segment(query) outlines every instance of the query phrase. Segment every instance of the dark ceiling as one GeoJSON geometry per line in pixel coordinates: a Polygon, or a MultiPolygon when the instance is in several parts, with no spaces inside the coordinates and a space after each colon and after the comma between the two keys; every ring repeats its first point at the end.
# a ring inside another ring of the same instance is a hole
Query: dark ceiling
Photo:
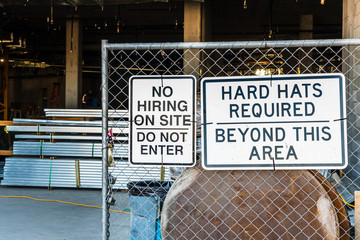
{"type": "MultiPolygon", "coordinates": [[[[99,94],[101,78],[101,39],[107,39],[110,43],[173,42],[182,42],[184,33],[183,27],[184,17],[184,2],[189,0],[170,0],[166,1],[140,0],[0,0],[0,59],[9,49],[9,106],[25,111],[28,106],[38,106],[47,107],[45,99],[51,99],[54,82],[61,85],[60,106],[64,106],[65,82],[66,30],[66,20],[78,16],[82,25],[82,92],[92,89],[99,94]]],[[[326,0],[324,5],[320,4],[320,0],[200,0],[206,16],[207,41],[295,40],[299,38],[300,34],[305,32],[299,29],[301,15],[313,15],[313,31],[304,31],[311,34],[313,39],[334,39],[342,37],[342,0],[326,0]]]]}
{"type": "Polygon", "coordinates": [[[56,65],[60,65],[64,64],[65,45],[65,29],[66,19],[70,19],[74,16],[79,16],[82,24],[83,38],[83,47],[85,64],[95,64],[91,56],[100,51],[100,45],[101,39],[107,39],[111,42],[117,42],[160,41],[163,39],[167,41],[182,41],[183,2],[171,2],[173,3],[144,1],[134,4],[135,1],[102,1],[98,0],[88,1],[52,1],[18,0],[14,1],[8,1],[0,6],[1,14],[1,19],[0,40],[10,48],[10,57],[15,58],[19,57],[35,59],[39,61],[44,61],[48,64],[56,65]],[[121,2],[121,4],[114,4],[117,2],[121,2]]]}
{"type": "MultiPolygon", "coordinates": [[[[183,41],[183,16],[184,2],[180,1],[128,0],[123,1],[109,0],[4,0],[0,3],[1,19],[0,41],[10,47],[10,58],[17,59],[30,59],[34,61],[41,61],[51,65],[64,65],[65,59],[65,21],[74,15],[78,15],[82,21],[83,39],[83,57],[84,65],[99,65],[100,43],[102,39],[107,39],[111,42],[172,42],[183,41]]],[[[312,14],[314,18],[313,38],[341,38],[342,24],[342,1],[334,0],[326,0],[325,4],[321,5],[319,0],[246,0],[246,7],[244,7],[244,0],[207,0],[201,4],[207,5],[207,21],[211,27],[210,39],[214,41],[234,41],[299,39],[299,31],[300,14],[312,14]],[[270,29],[273,34],[269,39],[270,29]]]]}

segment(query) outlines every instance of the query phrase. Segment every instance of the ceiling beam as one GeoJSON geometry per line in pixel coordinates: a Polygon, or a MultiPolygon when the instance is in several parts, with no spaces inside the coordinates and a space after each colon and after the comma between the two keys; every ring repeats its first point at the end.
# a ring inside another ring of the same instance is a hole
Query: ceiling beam
{"type": "Polygon", "coordinates": [[[77,6],[77,4],[75,0],[66,0],[66,2],[76,8],[77,6]]]}
{"type": "Polygon", "coordinates": [[[102,9],[102,11],[104,7],[104,3],[103,0],[94,0],[102,9]]]}

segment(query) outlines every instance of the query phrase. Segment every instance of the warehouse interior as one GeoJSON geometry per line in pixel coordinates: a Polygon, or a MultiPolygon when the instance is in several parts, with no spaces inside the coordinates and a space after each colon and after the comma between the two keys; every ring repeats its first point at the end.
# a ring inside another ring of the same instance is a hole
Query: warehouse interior
{"type": "MultiPolygon", "coordinates": [[[[191,0],[187,1],[163,0],[4,0],[0,5],[0,120],[11,120],[15,118],[42,119],[47,118],[44,109],[67,109],[100,108],[101,60],[101,42],[104,38],[110,43],[139,43],[221,41],[266,41],[310,39],[337,39],[344,38],[343,1],[283,0],[191,0]]],[[[2,132],[0,149],[12,149],[12,136],[2,132]]],[[[134,60],[135,71],[145,66],[143,62],[134,60]]],[[[240,64],[234,59],[233,65],[240,64]]],[[[10,152],[4,152],[5,157],[10,152]]],[[[181,68],[182,62],[177,63],[181,68]]],[[[0,161],[1,166],[5,161],[0,161]]]]}
{"type": "MultiPolygon", "coordinates": [[[[66,50],[66,29],[70,27],[71,37],[81,30],[79,43],[81,47],[81,69],[78,102],[76,108],[86,107],[81,101],[81,96],[91,90],[98,100],[94,108],[99,106],[101,59],[101,40],[106,39],[111,43],[172,42],[188,41],[184,29],[185,4],[192,1],[181,1],[163,0],[158,1],[136,0],[117,1],[113,0],[5,0],[0,5],[1,14],[0,19],[1,65],[2,81],[8,81],[7,88],[2,83],[2,99],[6,98],[2,119],[9,119],[16,117],[44,117],[43,108],[68,108],[65,103],[66,50]],[[81,27],[75,27],[74,22],[79,20],[81,27]]],[[[338,39],[342,37],[342,1],[282,0],[240,1],[232,0],[213,0],[209,1],[193,1],[201,5],[201,41],[231,41],[321,39],[338,39]]]]}
{"type": "MultiPolygon", "coordinates": [[[[101,128],[101,114],[93,115],[92,109],[101,109],[101,66],[102,62],[101,43],[104,39],[111,43],[159,43],[178,42],[291,41],[295,40],[360,38],[360,22],[355,24],[360,14],[360,4],[355,5],[355,0],[185,0],[2,0],[0,4],[0,120],[13,121],[14,126],[0,125],[10,132],[0,131],[0,177],[2,187],[15,186],[74,188],[102,188],[102,132],[91,128],[101,128]],[[11,154],[1,153],[1,149],[11,150],[11,154]],[[80,111],[71,113],[63,110],[75,109],[80,111]],[[21,174],[28,175],[28,179],[22,178],[21,174]],[[6,178],[4,171],[7,167],[8,174],[6,178]],[[83,172],[80,178],[80,168],[83,172]]],[[[323,72],[340,72],[343,66],[357,58],[357,52],[350,48],[330,47],[319,47],[320,51],[312,55],[316,66],[308,72],[320,72],[323,60],[331,62],[323,72]],[[338,57],[347,50],[351,56],[346,61],[338,57]]],[[[354,132],[351,166],[347,172],[327,170],[321,173],[328,179],[334,174],[339,177],[338,186],[351,186],[351,192],[358,182],[345,182],[358,178],[357,166],[359,145],[358,116],[352,116],[354,125],[350,127],[354,132]]],[[[159,177],[159,168],[148,170],[128,165],[126,150],[115,157],[116,167],[110,170],[114,176],[127,175],[137,178],[143,176],[155,179],[159,177]]],[[[256,50],[250,58],[241,62],[232,55],[222,54],[236,70],[240,64],[248,65],[245,71],[229,71],[225,68],[216,76],[257,74],[253,67],[259,60],[256,50]]],[[[146,59],[137,60],[138,51],[124,57],[131,69],[127,74],[145,73],[158,74],[157,67],[147,63],[146,59]]],[[[120,125],[113,128],[113,135],[123,137],[121,144],[126,145],[128,140],[123,125],[124,118],[115,114],[109,119],[109,123],[120,125]]],[[[359,91],[357,78],[351,85],[352,100],[354,112],[360,109],[357,98],[359,91]]],[[[168,54],[177,69],[185,69],[182,56],[168,54]]],[[[354,195],[341,188],[342,196],[350,203],[354,203],[354,195]]],[[[271,58],[261,58],[263,70],[270,70],[271,58]]],[[[116,188],[124,190],[129,179],[118,180],[116,188]]],[[[169,181],[169,168],[160,173],[169,181]]],[[[293,67],[290,73],[303,73],[302,69],[293,67]]],[[[295,53],[300,55],[306,53],[307,47],[298,47],[303,53],[295,53]]],[[[357,73],[357,64],[350,70],[357,73]]],[[[120,53],[117,59],[120,63],[123,58],[120,53]]],[[[197,79],[204,77],[199,70],[197,79]]],[[[348,211],[350,216],[353,223],[353,212],[348,211]]],[[[217,54],[213,56],[215,65],[217,54]]],[[[292,48],[286,54],[291,55],[292,48]]],[[[153,54],[154,60],[159,55],[153,54]]],[[[127,95],[127,88],[122,94],[127,95]]],[[[269,74],[265,71],[259,74],[269,74]]],[[[127,106],[121,102],[121,107],[127,106]]],[[[122,206],[119,210],[127,208],[122,206]]]]}

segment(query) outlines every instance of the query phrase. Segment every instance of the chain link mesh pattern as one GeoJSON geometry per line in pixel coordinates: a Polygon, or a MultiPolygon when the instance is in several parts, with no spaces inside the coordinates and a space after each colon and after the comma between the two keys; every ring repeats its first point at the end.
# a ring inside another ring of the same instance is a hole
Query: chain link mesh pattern
{"type": "MultiPolygon", "coordinates": [[[[352,40],[313,41],[225,43],[131,44],[107,44],[106,49],[108,56],[106,61],[108,86],[108,121],[113,123],[112,128],[119,128],[122,132],[114,137],[118,147],[128,151],[128,117],[125,113],[122,118],[112,118],[111,110],[129,110],[128,82],[132,75],[194,75],[199,83],[203,77],[218,76],[237,76],[281,74],[332,73],[342,72],[346,77],[349,165],[345,170],[277,171],[205,171],[198,165],[191,169],[186,169],[173,185],[167,197],[162,214],[160,212],[165,197],[158,191],[163,185],[157,186],[158,180],[172,181],[183,169],[171,169],[166,166],[164,173],[160,167],[128,167],[126,155],[115,159],[115,166],[109,169],[109,174],[117,179],[116,185],[109,184],[109,194],[116,200],[112,208],[122,213],[111,213],[110,222],[110,239],[158,239],[160,224],[160,214],[163,234],[163,239],[337,239],[351,239],[354,235],[354,192],[360,186],[360,168],[359,164],[360,144],[359,98],[360,76],[360,41],[352,40]],[[126,184],[134,181],[149,185],[140,186],[126,184]]],[[[197,152],[200,159],[200,117],[197,115],[197,152]]],[[[169,184],[163,190],[167,193],[169,184]]]]}

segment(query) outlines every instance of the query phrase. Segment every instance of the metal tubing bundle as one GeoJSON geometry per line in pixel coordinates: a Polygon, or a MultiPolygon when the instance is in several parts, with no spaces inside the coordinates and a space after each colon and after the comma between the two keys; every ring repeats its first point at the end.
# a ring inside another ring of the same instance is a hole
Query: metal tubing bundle
{"type": "MultiPolygon", "coordinates": [[[[60,118],[69,117],[76,117],[87,118],[85,117],[94,118],[101,118],[102,116],[102,110],[100,109],[44,109],[45,115],[47,117],[62,117],[60,118]]],[[[111,118],[128,118],[128,111],[126,110],[108,110],[108,117],[111,118]]]]}
{"type": "MultiPolygon", "coordinates": [[[[9,157],[6,160],[6,164],[4,170],[4,178],[0,185],[13,186],[63,187],[97,188],[101,188],[102,171],[101,166],[101,159],[48,159],[9,157]],[[79,166],[77,169],[77,160],[79,162],[79,166]]],[[[158,167],[149,168],[128,166],[130,165],[126,162],[122,161],[116,161],[116,167],[110,167],[109,171],[113,176],[117,178],[115,188],[126,189],[126,182],[131,181],[150,180],[159,176],[160,168],[158,167]],[[147,179],[143,179],[145,175],[147,179]]],[[[168,176],[168,171],[166,168],[166,173],[168,176]]]]}
{"type": "MultiPolygon", "coordinates": [[[[6,127],[6,130],[10,132],[25,132],[30,133],[28,132],[37,133],[70,133],[89,134],[101,134],[102,128],[100,127],[93,127],[71,126],[39,126],[41,125],[33,126],[23,126],[11,125],[6,127]]],[[[113,133],[116,134],[128,133],[128,129],[121,128],[117,127],[118,128],[113,128],[113,133]]]]}
{"type": "MultiPolygon", "coordinates": [[[[13,147],[13,155],[47,156],[52,157],[58,156],[77,157],[102,157],[102,148],[101,143],[94,143],[72,142],[41,142],[19,141],[15,141],[13,147]]],[[[122,159],[127,158],[128,150],[128,145],[120,145],[116,144],[114,147],[113,153],[113,157],[122,159]]]]}
{"type": "MultiPolygon", "coordinates": [[[[6,157],[1,185],[14,186],[62,187],[102,188],[102,136],[102,127],[100,121],[51,120],[47,119],[14,119],[14,124],[22,124],[7,126],[7,131],[15,133],[15,140],[13,144],[13,153],[16,157],[6,157]]],[[[115,160],[115,167],[109,167],[109,171],[117,180],[114,188],[126,189],[129,181],[151,180],[160,176],[161,172],[161,167],[151,167],[131,166],[127,163],[128,153],[128,110],[117,110],[109,112],[109,127],[114,134],[113,156],[115,160]]],[[[46,117],[62,117],[101,118],[101,110],[61,109],[45,109],[46,117]]],[[[169,169],[165,167],[165,181],[170,177],[169,169]]]]}
{"type": "Polygon", "coordinates": [[[2,161],[0,161],[0,178],[3,178],[3,174],[4,162],[2,161]]]}
{"type": "MultiPolygon", "coordinates": [[[[26,119],[14,118],[13,121],[14,124],[34,124],[38,125],[43,124],[50,125],[71,126],[92,127],[101,127],[103,122],[99,121],[81,121],[61,120],[57,120],[37,119],[26,119]]],[[[126,128],[128,127],[128,122],[126,121],[109,121],[108,124],[109,127],[126,128]]]]}
{"type": "MultiPolygon", "coordinates": [[[[101,136],[97,136],[91,135],[93,136],[73,135],[41,135],[21,134],[17,134],[16,136],[15,134],[15,139],[23,139],[42,140],[79,140],[92,141],[96,141],[100,142],[101,140],[101,136]]],[[[115,141],[127,141],[128,139],[128,137],[116,136],[114,138],[115,141]]]]}

